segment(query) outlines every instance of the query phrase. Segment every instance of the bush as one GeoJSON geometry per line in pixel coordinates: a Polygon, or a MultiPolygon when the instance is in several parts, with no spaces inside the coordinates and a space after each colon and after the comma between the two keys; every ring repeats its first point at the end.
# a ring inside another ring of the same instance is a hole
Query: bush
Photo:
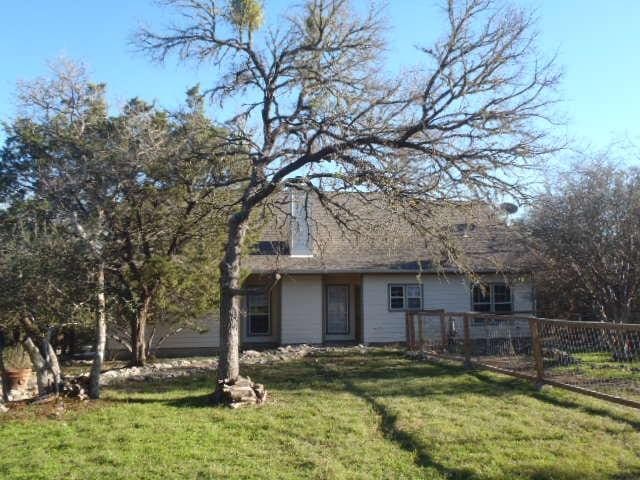
{"type": "Polygon", "coordinates": [[[2,353],[3,361],[5,370],[9,370],[32,369],[32,364],[28,354],[22,345],[15,345],[4,349],[2,353]]]}

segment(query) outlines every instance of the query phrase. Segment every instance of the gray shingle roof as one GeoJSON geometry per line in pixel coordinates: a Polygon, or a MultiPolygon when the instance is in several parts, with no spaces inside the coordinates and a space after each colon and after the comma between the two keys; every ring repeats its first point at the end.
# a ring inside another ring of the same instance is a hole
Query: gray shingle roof
{"type": "MultiPolygon", "coordinates": [[[[461,204],[445,207],[438,206],[428,213],[403,215],[407,210],[388,205],[379,196],[351,194],[332,195],[332,204],[323,206],[319,199],[309,196],[310,223],[314,257],[295,257],[285,254],[247,255],[243,260],[243,267],[255,273],[268,273],[276,271],[283,273],[416,273],[459,272],[465,269],[478,273],[526,271],[522,260],[524,251],[512,227],[507,224],[503,215],[485,204],[461,204]],[[420,227],[412,227],[412,221],[420,227]],[[449,255],[453,251],[455,260],[449,255]],[[336,211],[340,220],[336,220],[336,211]]],[[[290,242],[290,228],[285,206],[273,214],[261,231],[260,241],[278,243],[277,252],[290,242]]]]}

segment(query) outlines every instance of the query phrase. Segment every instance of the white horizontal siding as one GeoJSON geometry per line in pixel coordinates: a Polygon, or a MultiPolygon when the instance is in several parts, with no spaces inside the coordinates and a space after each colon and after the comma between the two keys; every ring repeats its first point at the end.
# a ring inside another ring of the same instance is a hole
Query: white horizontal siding
{"type": "MultiPolygon", "coordinates": [[[[219,315],[216,313],[204,318],[198,322],[201,329],[202,333],[193,329],[185,328],[181,332],[172,335],[165,340],[158,350],[169,349],[187,349],[210,348],[219,348],[219,315]]],[[[175,327],[160,324],[156,326],[154,340],[155,343],[166,333],[175,327]]],[[[108,338],[107,347],[109,351],[117,351],[125,349],[122,345],[111,338],[108,338]]],[[[153,325],[147,325],[147,339],[153,330],[153,325]]],[[[129,340],[128,335],[125,340],[129,340]]]]}
{"type": "Polygon", "coordinates": [[[430,276],[423,276],[423,281],[424,309],[443,309],[449,312],[465,312],[470,310],[471,297],[470,296],[470,288],[468,283],[463,276],[459,275],[437,276],[434,275],[430,276]]]}
{"type": "MultiPolygon", "coordinates": [[[[219,316],[217,313],[202,320],[201,325],[204,332],[200,333],[194,330],[186,328],[179,333],[171,336],[161,345],[160,350],[164,349],[215,348],[219,348],[219,336],[220,332],[219,323],[219,316]]],[[[156,342],[162,335],[163,330],[166,331],[161,325],[156,332],[156,342]]]]}
{"type": "Polygon", "coordinates": [[[512,309],[517,312],[534,312],[534,298],[532,285],[530,281],[512,282],[512,296],[514,304],[512,309]]]}
{"type": "Polygon", "coordinates": [[[405,340],[405,312],[388,311],[388,284],[393,283],[417,283],[416,275],[364,275],[362,282],[363,314],[363,339],[365,343],[388,342],[401,342],[405,340]]]}
{"type": "Polygon", "coordinates": [[[298,275],[285,277],[282,281],[281,330],[281,340],[283,344],[308,343],[321,343],[323,331],[322,300],[322,277],[318,275],[298,275]]]}
{"type": "MultiPolygon", "coordinates": [[[[364,275],[362,285],[363,307],[364,341],[368,343],[385,342],[401,342],[406,340],[404,312],[389,311],[388,304],[388,285],[396,283],[421,283],[423,288],[423,309],[443,309],[448,312],[465,312],[471,310],[471,300],[470,283],[461,275],[438,276],[434,275],[422,275],[419,281],[415,275],[407,275],[389,274],[387,275],[364,275]]],[[[531,285],[528,280],[511,281],[514,311],[531,311],[533,307],[533,299],[531,285]]],[[[439,319],[428,319],[425,323],[425,336],[434,337],[440,335],[439,319]]],[[[493,275],[482,278],[488,282],[494,282],[504,281],[502,276],[493,275]]],[[[479,328],[474,328],[473,337],[482,336],[479,328]]],[[[524,325],[518,331],[528,334],[528,326],[524,325]]]]}
{"type": "MultiPolygon", "coordinates": [[[[525,320],[496,320],[498,321],[476,322],[472,321],[470,328],[470,337],[473,339],[490,339],[530,337],[529,321],[525,320]]],[[[458,336],[462,336],[462,320],[456,325],[460,325],[458,336]]]]}
{"type": "MultiPolygon", "coordinates": [[[[470,337],[473,339],[502,339],[507,338],[530,337],[529,321],[525,320],[504,320],[481,322],[472,320],[470,326],[470,337]]],[[[442,331],[441,322],[439,317],[423,316],[415,319],[416,336],[418,335],[419,329],[417,322],[422,321],[423,338],[428,342],[432,342],[436,344],[441,344],[442,338],[442,331]]],[[[458,340],[462,341],[464,329],[462,317],[456,317],[452,319],[448,317],[445,319],[446,331],[448,335],[450,333],[451,323],[451,319],[454,322],[455,336],[458,340]]]]}

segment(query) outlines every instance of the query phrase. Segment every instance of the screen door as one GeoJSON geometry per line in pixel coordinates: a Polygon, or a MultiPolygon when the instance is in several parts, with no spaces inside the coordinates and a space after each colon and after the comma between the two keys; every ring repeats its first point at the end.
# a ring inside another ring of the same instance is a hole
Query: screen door
{"type": "Polygon", "coordinates": [[[327,311],[326,320],[327,318],[326,335],[344,335],[349,334],[349,289],[348,285],[327,285],[326,290],[327,302],[326,300],[327,311]]]}

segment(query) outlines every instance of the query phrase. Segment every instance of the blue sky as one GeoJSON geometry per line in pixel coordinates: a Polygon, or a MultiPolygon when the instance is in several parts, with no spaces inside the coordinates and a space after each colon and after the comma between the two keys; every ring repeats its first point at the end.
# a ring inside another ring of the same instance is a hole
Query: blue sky
{"type": "MultiPolygon", "coordinates": [[[[159,67],[133,51],[127,41],[141,20],[156,26],[167,22],[166,13],[149,0],[55,0],[24,0],[3,3],[0,54],[3,66],[0,70],[0,119],[8,119],[15,111],[13,96],[17,79],[27,80],[47,73],[46,61],[63,55],[87,62],[94,79],[108,83],[111,98],[116,102],[135,96],[155,100],[167,107],[174,107],[183,99],[186,88],[198,82],[204,85],[214,72],[172,63],[159,67]]],[[[640,2],[635,0],[513,0],[516,4],[537,10],[540,50],[548,55],[558,52],[558,62],[565,74],[561,87],[563,102],[560,109],[568,119],[567,134],[582,148],[602,149],[611,142],[628,138],[640,145],[640,94],[637,87],[640,74],[640,2]]],[[[411,65],[417,60],[414,44],[427,44],[442,31],[442,20],[435,0],[390,0],[389,19],[392,28],[389,33],[391,66],[411,65]]],[[[286,0],[265,0],[267,15],[272,17],[290,3],[286,0]]]]}

